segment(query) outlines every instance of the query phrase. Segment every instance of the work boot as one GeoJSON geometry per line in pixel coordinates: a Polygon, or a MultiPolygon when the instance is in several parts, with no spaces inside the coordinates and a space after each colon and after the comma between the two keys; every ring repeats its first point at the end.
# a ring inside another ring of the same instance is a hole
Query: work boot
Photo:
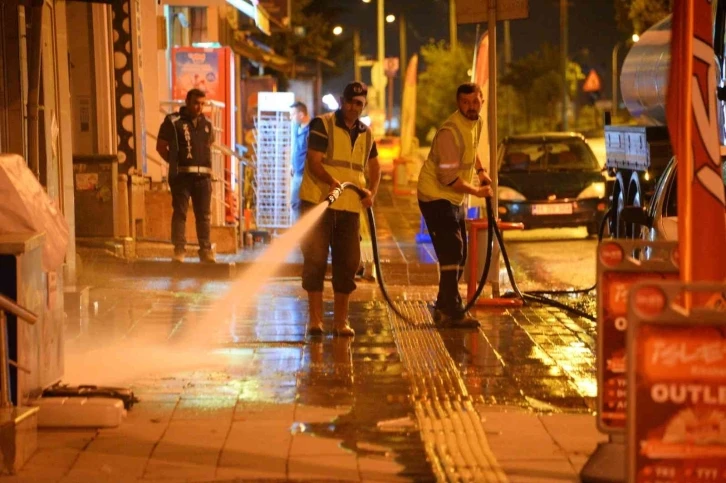
{"type": "Polygon", "coordinates": [[[338,336],[351,337],[355,335],[355,331],[350,327],[348,319],[348,308],[349,294],[335,293],[334,296],[334,320],[333,335],[338,336]]]}
{"type": "Polygon", "coordinates": [[[324,334],[323,325],[323,292],[308,292],[309,312],[309,319],[307,327],[307,334],[311,336],[321,336],[324,334]]]}
{"type": "Polygon", "coordinates": [[[480,325],[479,321],[468,311],[459,313],[449,318],[448,324],[452,327],[457,328],[478,328],[480,325]]]}
{"type": "Polygon", "coordinates": [[[184,249],[176,249],[175,247],[173,258],[172,256],[172,261],[178,263],[183,263],[185,260],[186,253],[184,249]]]}
{"type": "Polygon", "coordinates": [[[212,250],[201,249],[199,253],[200,262],[204,263],[208,263],[212,264],[216,263],[215,255],[214,254],[212,250]]]}

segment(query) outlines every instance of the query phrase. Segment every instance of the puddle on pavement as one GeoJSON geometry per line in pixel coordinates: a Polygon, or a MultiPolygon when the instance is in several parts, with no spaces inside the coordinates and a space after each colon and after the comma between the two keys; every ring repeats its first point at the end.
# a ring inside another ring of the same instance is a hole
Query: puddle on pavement
{"type": "MultiPolygon", "coordinates": [[[[533,410],[586,412],[591,409],[594,396],[594,356],[577,338],[569,344],[563,344],[561,336],[550,336],[548,332],[558,332],[556,324],[541,321],[542,326],[549,324],[551,328],[544,327],[539,335],[532,335],[513,322],[511,315],[497,315],[494,311],[478,310],[476,314],[483,324],[479,330],[442,329],[438,331],[470,394],[478,402],[496,405],[517,406],[533,410]],[[537,407],[533,407],[532,401],[541,402],[537,407]],[[590,353],[583,356],[583,350],[590,353]]],[[[570,337],[571,332],[564,328],[563,333],[570,337]]]]}
{"type": "MultiPolygon", "coordinates": [[[[296,420],[291,429],[294,433],[340,440],[340,447],[363,457],[383,458],[395,461],[404,468],[399,476],[411,478],[417,481],[435,481],[426,459],[426,453],[416,425],[399,424],[386,426],[386,422],[399,420],[408,421],[414,410],[409,397],[410,383],[404,377],[404,369],[397,352],[392,334],[388,328],[377,324],[368,324],[361,314],[371,309],[368,303],[351,302],[351,322],[357,334],[354,339],[325,337],[312,339],[304,348],[303,363],[298,373],[297,404],[331,408],[343,406],[342,413],[328,421],[311,422],[296,420]]],[[[372,316],[372,320],[379,321],[379,317],[372,316]]]]}

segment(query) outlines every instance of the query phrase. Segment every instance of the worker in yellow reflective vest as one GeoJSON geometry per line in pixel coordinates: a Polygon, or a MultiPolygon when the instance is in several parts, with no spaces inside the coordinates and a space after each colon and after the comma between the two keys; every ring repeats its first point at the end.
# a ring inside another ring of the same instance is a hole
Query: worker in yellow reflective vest
{"type": "Polygon", "coordinates": [[[362,188],[367,195],[362,199],[353,190],[345,190],[336,202],[332,204],[303,241],[301,246],[304,259],[303,272],[303,288],[308,292],[309,310],[308,334],[313,335],[323,335],[323,284],[327,266],[328,253],[332,250],[332,267],[334,298],[334,308],[333,335],[351,336],[355,333],[348,320],[348,307],[349,295],[357,288],[354,279],[360,263],[360,213],[362,208],[368,208],[372,206],[380,181],[380,169],[377,150],[371,131],[359,118],[367,103],[367,86],[359,81],[347,84],[340,99],[341,107],[337,111],[314,118],[310,124],[307,160],[300,189],[301,209],[303,214],[324,201],[330,192],[344,182],[352,182],[362,188]],[[368,187],[366,188],[366,171],[368,175],[368,187]]]}
{"type": "Polygon", "coordinates": [[[466,195],[481,197],[492,197],[491,181],[477,154],[477,147],[482,134],[483,122],[479,115],[482,105],[482,92],[477,84],[467,83],[458,87],[456,97],[458,109],[439,128],[434,138],[430,152],[420,172],[417,192],[419,204],[439,262],[440,276],[439,290],[434,311],[434,321],[439,324],[456,327],[477,327],[480,323],[465,310],[458,288],[459,281],[463,273],[467,254],[467,243],[464,202],[466,195]],[[475,170],[479,178],[480,186],[474,186],[471,182],[475,170]]]}

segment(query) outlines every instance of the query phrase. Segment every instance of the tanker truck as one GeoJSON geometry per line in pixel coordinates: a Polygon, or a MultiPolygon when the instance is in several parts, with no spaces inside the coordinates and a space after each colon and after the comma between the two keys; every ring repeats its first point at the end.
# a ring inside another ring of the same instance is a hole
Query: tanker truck
{"type": "MultiPolygon", "coordinates": [[[[644,33],[625,58],[620,79],[621,92],[626,108],[639,125],[609,125],[607,118],[605,129],[606,167],[612,178],[610,232],[615,238],[643,238],[653,240],[677,240],[677,186],[676,166],[666,125],[666,100],[670,61],[671,17],[669,16],[644,33]]],[[[722,157],[726,143],[725,102],[726,65],[725,52],[726,0],[714,1],[714,44],[717,79],[717,102],[719,135],[722,157]]],[[[726,168],[723,179],[726,185],[726,168]]]]}

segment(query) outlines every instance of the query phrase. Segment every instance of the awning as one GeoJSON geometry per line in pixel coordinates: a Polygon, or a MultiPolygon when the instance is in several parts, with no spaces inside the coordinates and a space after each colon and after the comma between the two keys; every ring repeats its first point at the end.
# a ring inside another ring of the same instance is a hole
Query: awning
{"type": "Polygon", "coordinates": [[[267,51],[255,45],[248,39],[244,33],[236,32],[234,37],[234,41],[231,46],[234,52],[242,56],[255,62],[260,63],[275,70],[286,73],[290,72],[292,68],[292,64],[289,59],[276,53],[267,51]]]}
{"type": "Polygon", "coordinates": [[[251,0],[159,0],[160,4],[172,6],[195,7],[217,7],[229,5],[235,8],[248,17],[254,20],[256,25],[261,31],[267,35],[271,34],[270,23],[270,19],[268,14],[262,6],[251,0]]]}

